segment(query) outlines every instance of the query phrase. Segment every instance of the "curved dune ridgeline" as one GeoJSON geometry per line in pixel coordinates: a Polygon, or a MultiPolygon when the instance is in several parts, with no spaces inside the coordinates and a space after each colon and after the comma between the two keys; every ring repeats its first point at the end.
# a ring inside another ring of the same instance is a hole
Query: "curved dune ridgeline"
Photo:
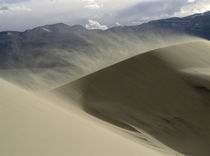
{"type": "Polygon", "coordinates": [[[210,42],[206,41],[195,41],[150,51],[133,57],[93,73],[48,92],[43,91],[36,94],[20,88],[5,81],[0,79],[0,155],[5,156],[70,156],[137,156],[141,155],[146,156],[210,156],[210,92],[210,42]]]}
{"type": "Polygon", "coordinates": [[[140,145],[113,132],[108,130],[104,127],[88,118],[88,117],[80,114],[74,111],[67,111],[55,103],[37,97],[27,91],[21,89],[4,81],[0,80],[0,155],[3,156],[129,156],[127,155],[138,156],[140,155],[149,156],[153,155],[158,156],[168,156],[168,155],[140,145]]]}
{"type": "Polygon", "coordinates": [[[87,112],[92,115],[117,126],[121,128],[141,141],[159,148],[164,149],[168,147],[180,153],[191,156],[209,156],[210,154],[210,73],[210,43],[207,41],[197,41],[173,46],[152,51],[136,56],[94,73],[68,84],[52,91],[64,99],[72,99],[76,102],[87,112]]]}

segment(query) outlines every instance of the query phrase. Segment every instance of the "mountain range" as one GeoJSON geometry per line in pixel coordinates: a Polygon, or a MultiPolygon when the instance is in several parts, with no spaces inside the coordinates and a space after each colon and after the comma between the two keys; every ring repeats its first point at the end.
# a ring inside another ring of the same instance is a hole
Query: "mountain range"
{"type": "Polygon", "coordinates": [[[33,29],[22,32],[12,31],[8,31],[0,32],[0,77],[9,81],[16,83],[21,86],[27,84],[28,84],[25,88],[33,89],[43,85],[50,87],[60,84],[57,80],[62,80],[62,83],[72,81],[80,77],[96,71],[103,68],[132,56],[151,50],[168,46],[189,41],[189,38],[197,38],[197,37],[210,40],[210,12],[206,12],[201,14],[197,14],[181,18],[173,18],[157,20],[134,26],[123,26],[113,27],[106,30],[90,30],[80,25],[69,26],[63,23],[59,23],[51,25],[40,26],[33,29]]]}
{"type": "Polygon", "coordinates": [[[58,55],[54,56],[50,54],[52,49],[61,50],[59,51],[66,50],[70,52],[73,51],[86,51],[84,52],[92,51],[91,47],[95,47],[96,45],[101,44],[100,41],[105,45],[107,44],[107,36],[111,34],[118,35],[126,35],[124,36],[132,35],[143,40],[148,33],[158,34],[162,36],[168,32],[184,33],[187,34],[210,40],[210,12],[206,12],[201,14],[196,14],[182,18],[178,18],[178,17],[166,19],[151,21],[150,22],[135,26],[125,26],[113,27],[107,30],[89,30],[80,25],[71,26],[61,23],[50,25],[43,26],[21,32],[12,31],[0,32],[0,68],[6,68],[41,67],[50,67],[60,65],[66,65],[70,63],[63,61],[58,61],[58,55]],[[40,59],[40,58],[48,57],[48,61],[40,59]]]}
{"type": "Polygon", "coordinates": [[[153,31],[156,32],[159,30],[168,30],[176,32],[184,33],[200,37],[205,39],[210,40],[210,11],[207,12],[198,14],[196,14],[181,18],[176,17],[165,19],[150,21],[150,22],[135,26],[129,26],[115,27],[108,30],[108,31],[121,32],[127,32],[144,33],[149,31],[153,31]]]}

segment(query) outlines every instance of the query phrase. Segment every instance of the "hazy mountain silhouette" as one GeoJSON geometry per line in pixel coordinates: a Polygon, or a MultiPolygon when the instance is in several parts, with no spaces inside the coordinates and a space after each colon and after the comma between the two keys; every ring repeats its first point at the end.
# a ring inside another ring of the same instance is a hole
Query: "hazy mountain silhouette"
{"type": "Polygon", "coordinates": [[[60,54],[62,51],[66,51],[70,52],[75,51],[91,52],[91,47],[95,47],[99,44],[107,45],[105,37],[110,34],[119,35],[133,35],[141,39],[143,39],[149,33],[164,35],[168,32],[174,32],[188,34],[200,37],[205,39],[210,40],[210,11],[205,13],[192,15],[182,18],[172,18],[153,21],[139,25],[135,26],[126,26],[114,27],[104,31],[100,30],[89,30],[82,26],[78,25],[71,26],[61,23],[50,25],[42,26],[29,30],[22,32],[10,31],[4,32],[0,32],[0,68],[8,68],[43,67],[49,67],[56,66],[69,65],[69,62],[59,61],[58,55],[54,55],[54,51],[59,51],[60,54]],[[46,59],[39,59],[44,58],[46,59]]]}

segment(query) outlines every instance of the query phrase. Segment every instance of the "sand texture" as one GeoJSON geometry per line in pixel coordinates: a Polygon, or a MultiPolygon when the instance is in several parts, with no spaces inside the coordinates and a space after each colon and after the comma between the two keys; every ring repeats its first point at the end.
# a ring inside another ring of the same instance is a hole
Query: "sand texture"
{"type": "Polygon", "coordinates": [[[210,81],[210,44],[206,41],[197,41],[160,49],[141,54],[94,73],[68,84],[58,88],[52,92],[67,100],[72,99],[87,112],[92,115],[119,127],[123,129],[128,133],[142,141],[156,148],[168,150],[168,147],[180,153],[191,156],[210,156],[210,100],[210,81]]]}
{"type": "Polygon", "coordinates": [[[175,156],[179,155],[196,156],[210,156],[210,114],[210,43],[207,41],[196,41],[172,46],[147,52],[130,58],[118,63],[47,92],[33,93],[19,88],[3,80],[0,80],[0,155],[5,156],[175,156]]]}

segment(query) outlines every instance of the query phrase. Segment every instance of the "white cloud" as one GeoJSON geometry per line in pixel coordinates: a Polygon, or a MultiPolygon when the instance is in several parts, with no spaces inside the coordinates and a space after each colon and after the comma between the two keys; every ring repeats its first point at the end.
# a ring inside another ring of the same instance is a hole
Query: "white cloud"
{"type": "Polygon", "coordinates": [[[114,23],[117,25],[115,26],[120,26],[122,25],[118,22],[114,23]]]}
{"type": "Polygon", "coordinates": [[[0,31],[9,30],[14,30],[23,31],[34,27],[57,23],[62,22],[71,25],[78,24],[85,25],[89,28],[106,29],[109,27],[115,26],[120,24],[123,25],[130,25],[139,24],[143,22],[155,19],[164,18],[175,16],[184,16],[205,11],[210,10],[210,0],[128,0],[62,0],[0,0],[0,31]],[[89,21],[87,25],[88,19],[89,21]]]}
{"type": "Polygon", "coordinates": [[[187,0],[188,3],[192,3],[196,1],[194,0],[187,0]]]}
{"type": "Polygon", "coordinates": [[[14,12],[15,11],[32,11],[32,9],[28,7],[27,7],[24,5],[15,5],[4,2],[6,1],[0,0],[0,13],[9,13],[10,14],[14,12]]]}
{"type": "Polygon", "coordinates": [[[82,0],[86,3],[84,7],[90,9],[98,9],[103,7],[103,4],[98,2],[99,1],[93,0],[82,0]]]}
{"type": "Polygon", "coordinates": [[[17,6],[15,7],[8,7],[8,9],[6,10],[0,10],[0,13],[3,14],[8,14],[12,15],[16,13],[17,12],[28,12],[33,10],[24,6],[17,6]]]}
{"type": "Polygon", "coordinates": [[[0,7],[0,13],[7,13],[12,14],[17,11],[25,11],[23,12],[28,11],[32,11],[32,9],[27,7],[23,5],[21,6],[6,6],[0,7]]]}
{"type": "Polygon", "coordinates": [[[195,1],[194,2],[194,3],[184,6],[180,9],[180,11],[175,13],[174,16],[186,16],[191,15],[197,13],[202,13],[208,11],[210,11],[210,1],[208,0],[202,0],[198,1],[199,0],[195,1]]]}
{"type": "Polygon", "coordinates": [[[105,30],[109,28],[105,25],[102,25],[98,22],[93,20],[89,20],[87,21],[90,23],[86,24],[86,28],[89,29],[98,29],[105,30]]]}
{"type": "Polygon", "coordinates": [[[19,6],[9,7],[9,10],[14,11],[32,11],[32,9],[27,7],[23,5],[19,6]]]}

